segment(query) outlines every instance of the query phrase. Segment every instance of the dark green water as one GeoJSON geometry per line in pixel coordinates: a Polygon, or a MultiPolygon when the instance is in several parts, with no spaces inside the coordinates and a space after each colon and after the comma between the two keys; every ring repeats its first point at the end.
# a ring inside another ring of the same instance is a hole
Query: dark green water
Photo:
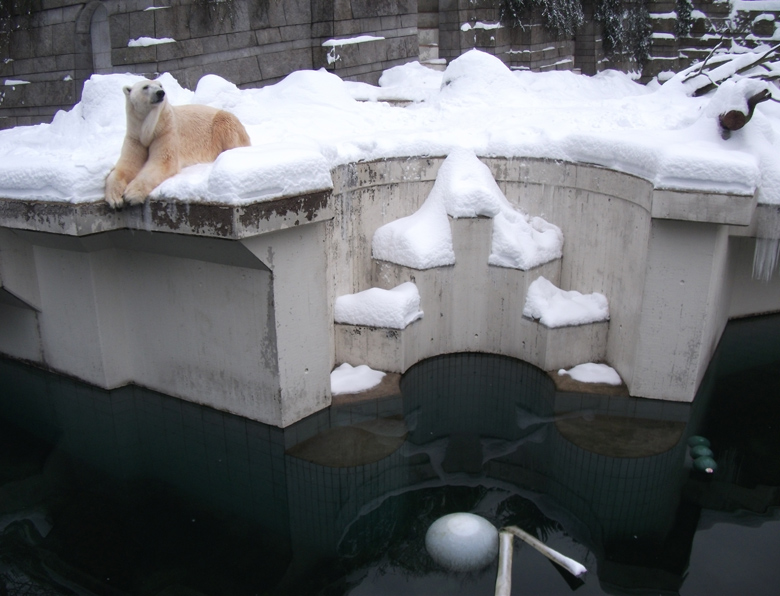
{"type": "Polygon", "coordinates": [[[443,356],[416,365],[402,378],[400,395],[322,412],[284,431],[133,387],[107,392],[9,361],[0,360],[0,595],[324,595],[493,595],[496,567],[472,574],[450,574],[439,568],[424,550],[426,528],[441,515],[459,510],[479,513],[498,526],[517,525],[589,568],[584,583],[573,580],[528,546],[515,545],[512,594],[592,594],[775,595],[780,584],[780,315],[731,322],[693,405],[557,391],[551,378],[533,367],[508,358],[473,354],[443,356]],[[692,470],[686,440],[693,433],[709,437],[719,468],[713,476],[692,470]]]}

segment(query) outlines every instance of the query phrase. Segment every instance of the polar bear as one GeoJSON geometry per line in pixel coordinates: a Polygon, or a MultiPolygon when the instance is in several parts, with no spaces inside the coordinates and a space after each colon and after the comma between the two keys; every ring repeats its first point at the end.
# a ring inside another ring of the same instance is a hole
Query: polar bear
{"type": "Polygon", "coordinates": [[[105,192],[107,203],[115,208],[121,207],[123,202],[131,205],[143,203],[152,190],[165,180],[173,176],[186,166],[214,161],[220,153],[229,149],[250,145],[250,139],[244,127],[233,114],[204,105],[171,106],[159,81],[145,80],[123,88],[126,98],[127,129],[119,160],[107,177],[105,192]]]}

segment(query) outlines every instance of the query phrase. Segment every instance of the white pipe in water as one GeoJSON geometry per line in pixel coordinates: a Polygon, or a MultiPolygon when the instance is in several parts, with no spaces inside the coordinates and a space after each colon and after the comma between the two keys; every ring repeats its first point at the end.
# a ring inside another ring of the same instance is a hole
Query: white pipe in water
{"type": "Polygon", "coordinates": [[[576,577],[579,577],[587,573],[587,569],[582,565],[550,548],[529,534],[520,529],[515,526],[510,526],[502,529],[502,531],[510,532],[537,550],[548,558],[568,571],[576,577]]]}
{"type": "Polygon", "coordinates": [[[513,544],[514,534],[502,530],[499,534],[499,550],[498,569],[495,592],[495,596],[511,596],[511,578],[513,554],[513,544]]]}

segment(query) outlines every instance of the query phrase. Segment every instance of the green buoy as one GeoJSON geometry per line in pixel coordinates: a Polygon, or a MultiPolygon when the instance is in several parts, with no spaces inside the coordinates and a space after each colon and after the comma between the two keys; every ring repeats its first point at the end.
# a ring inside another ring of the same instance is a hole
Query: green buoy
{"type": "Polygon", "coordinates": [[[705,456],[712,458],[713,454],[712,450],[707,446],[702,444],[696,445],[690,448],[690,453],[694,459],[705,456]]]}
{"type": "Polygon", "coordinates": [[[710,441],[702,436],[695,435],[688,438],[687,443],[689,447],[693,447],[698,445],[702,445],[706,447],[710,447],[710,441]]]}
{"type": "Polygon", "coordinates": [[[711,474],[715,472],[717,468],[717,464],[713,458],[709,456],[703,456],[695,459],[693,463],[694,468],[698,470],[706,473],[711,474]]]}

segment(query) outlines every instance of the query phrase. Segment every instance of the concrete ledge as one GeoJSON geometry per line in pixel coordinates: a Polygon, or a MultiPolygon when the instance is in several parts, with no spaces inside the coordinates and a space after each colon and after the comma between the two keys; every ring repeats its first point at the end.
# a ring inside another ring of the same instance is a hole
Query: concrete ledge
{"type": "Polygon", "coordinates": [[[745,226],[750,225],[757,203],[757,195],[734,194],[688,191],[681,191],[665,189],[654,189],[651,213],[653,218],[660,219],[670,219],[695,222],[727,224],[745,226]]]}
{"type": "Polygon", "coordinates": [[[354,365],[365,364],[373,369],[391,373],[403,373],[409,367],[405,366],[406,340],[409,334],[414,332],[417,322],[402,330],[340,324],[334,324],[336,351],[336,359],[337,365],[346,362],[354,365]]]}
{"type": "Polygon", "coordinates": [[[0,352],[109,388],[130,382],[281,427],[289,426],[330,404],[329,375],[335,363],[367,364],[375,369],[400,373],[427,357],[456,352],[484,352],[518,358],[548,371],[601,360],[616,368],[632,395],[675,401],[692,401],[727,318],[780,308],[775,284],[759,292],[749,282],[753,241],[728,235],[760,235],[780,220],[777,207],[756,206],[754,196],[654,190],[647,180],[593,165],[524,158],[483,158],[512,205],[559,226],[564,233],[563,258],[528,271],[488,266],[493,234],[491,218],[450,219],[456,265],[421,271],[371,259],[371,239],[381,225],[416,212],[430,193],[443,157],[407,157],[338,166],[332,170],[333,189],[239,206],[158,201],[114,212],[104,201],[80,204],[0,199],[0,352]],[[418,284],[424,318],[401,331],[333,324],[335,297],[373,287],[392,288],[407,280],[418,284]],[[551,329],[521,316],[529,284],[542,275],[563,289],[603,293],[610,301],[610,323],[551,329]]]}
{"type": "MultiPolygon", "coordinates": [[[[403,330],[336,324],[335,328],[338,362],[348,362],[354,365],[365,364],[374,369],[395,373],[402,373],[418,362],[430,356],[465,351],[502,354],[516,357],[547,371],[553,371],[583,363],[604,361],[605,355],[609,322],[558,328],[549,328],[524,317],[519,323],[513,342],[515,348],[507,350],[507,346],[496,345],[491,349],[484,343],[482,348],[436,347],[431,354],[425,349],[426,329],[421,320],[403,330]]],[[[487,333],[491,335],[499,330],[494,329],[487,333]]]]}
{"type": "Polygon", "coordinates": [[[729,229],[729,235],[732,236],[758,238],[771,238],[777,236],[777,230],[780,230],[780,205],[757,204],[755,208],[749,226],[737,225],[732,225],[729,229]]]}
{"type": "Polygon", "coordinates": [[[538,363],[532,362],[544,370],[549,371],[554,371],[564,368],[569,368],[578,364],[593,362],[603,362],[606,358],[607,339],[609,328],[609,322],[604,322],[583,325],[552,328],[536,323],[538,342],[538,363]]]}
{"type": "Polygon", "coordinates": [[[115,210],[103,201],[84,203],[0,199],[0,226],[12,229],[41,231],[72,236],[81,236],[122,229],[162,232],[232,239],[239,239],[276,230],[332,219],[334,214],[330,204],[330,190],[281,198],[239,206],[205,203],[188,203],[172,201],[151,200],[144,204],[115,210]]]}

